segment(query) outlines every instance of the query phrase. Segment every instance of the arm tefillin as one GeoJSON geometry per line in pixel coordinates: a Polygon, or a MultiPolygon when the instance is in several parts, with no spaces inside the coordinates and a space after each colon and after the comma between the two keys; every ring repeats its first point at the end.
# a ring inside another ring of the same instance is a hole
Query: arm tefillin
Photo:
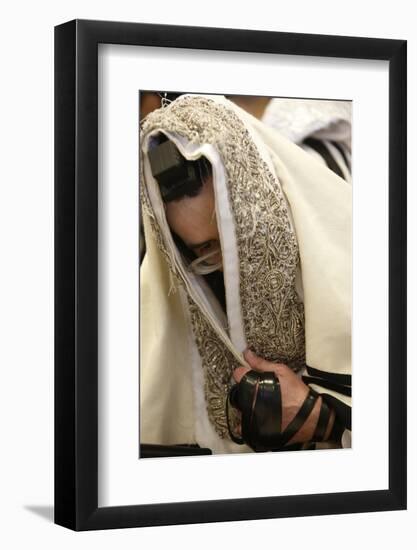
{"type": "MultiPolygon", "coordinates": [[[[312,411],[320,395],[310,387],[308,394],[296,415],[282,432],[282,403],[280,382],[273,372],[259,373],[250,369],[242,378],[240,382],[232,387],[229,393],[226,406],[226,413],[230,438],[236,443],[241,444],[245,443],[257,452],[281,450],[285,447],[302,426],[312,411]],[[229,420],[229,404],[241,412],[241,437],[236,436],[231,430],[229,420]]],[[[323,400],[319,420],[317,424],[313,438],[315,442],[323,440],[330,415],[330,409],[323,400]]]]}

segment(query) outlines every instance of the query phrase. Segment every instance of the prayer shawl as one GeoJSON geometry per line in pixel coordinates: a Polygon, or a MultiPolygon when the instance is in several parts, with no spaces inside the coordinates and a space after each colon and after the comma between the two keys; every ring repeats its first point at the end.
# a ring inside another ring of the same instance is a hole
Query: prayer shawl
{"type": "Polygon", "coordinates": [[[331,169],[351,184],[351,101],[304,99],[272,98],[269,102],[262,117],[263,123],[278,130],[280,134],[286,137],[323,162],[331,169]]]}
{"type": "Polygon", "coordinates": [[[226,397],[233,382],[232,373],[236,366],[246,365],[241,353],[247,346],[266,360],[285,363],[297,372],[309,375],[305,382],[329,400],[350,431],[351,317],[351,186],[296,145],[221,96],[185,95],[145,117],[141,131],[141,199],[147,251],[141,267],[140,443],[169,444],[196,443],[217,453],[250,451],[249,447],[236,445],[229,439],[225,411],[226,397]],[[187,271],[186,264],[175,245],[166,220],[158,185],[152,175],[147,154],[159,132],[165,134],[189,161],[205,155],[212,167],[217,220],[221,243],[226,301],[226,315],[203,277],[187,271]]]}

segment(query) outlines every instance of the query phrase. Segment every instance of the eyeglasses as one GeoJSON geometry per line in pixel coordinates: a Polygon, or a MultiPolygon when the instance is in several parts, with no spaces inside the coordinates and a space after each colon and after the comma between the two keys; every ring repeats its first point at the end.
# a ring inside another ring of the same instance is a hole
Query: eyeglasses
{"type": "Polygon", "coordinates": [[[206,275],[212,273],[217,270],[221,269],[222,265],[222,261],[215,263],[206,262],[208,259],[216,256],[217,255],[221,255],[221,251],[220,247],[192,261],[188,266],[188,270],[196,274],[202,275],[206,275]]]}

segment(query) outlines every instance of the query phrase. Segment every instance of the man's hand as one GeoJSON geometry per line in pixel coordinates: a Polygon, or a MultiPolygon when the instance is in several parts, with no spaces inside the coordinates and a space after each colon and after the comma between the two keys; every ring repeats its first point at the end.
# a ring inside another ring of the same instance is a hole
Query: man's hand
{"type": "MultiPolygon", "coordinates": [[[[272,363],[261,358],[254,354],[251,350],[247,349],[244,353],[245,359],[252,369],[259,372],[274,372],[280,383],[282,400],[282,425],[281,430],[284,430],[295,416],[307,396],[309,389],[307,385],[289,367],[284,364],[278,363],[272,363]]],[[[288,443],[307,442],[312,440],[320,412],[322,398],[319,396],[312,411],[301,428],[288,443]]],[[[235,381],[239,382],[244,375],[250,369],[243,367],[237,367],[233,374],[235,381]]],[[[332,410],[325,436],[325,440],[329,437],[334,423],[335,415],[333,410],[332,410]]]]}

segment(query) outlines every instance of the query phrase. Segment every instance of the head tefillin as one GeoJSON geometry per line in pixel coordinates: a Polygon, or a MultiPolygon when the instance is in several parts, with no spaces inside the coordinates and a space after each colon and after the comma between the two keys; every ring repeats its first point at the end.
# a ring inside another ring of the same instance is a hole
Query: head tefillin
{"type": "Polygon", "coordinates": [[[180,199],[184,197],[193,197],[198,195],[202,186],[204,177],[207,177],[209,173],[209,165],[207,159],[201,158],[196,161],[187,161],[181,154],[175,144],[164,136],[159,138],[159,143],[149,150],[148,155],[149,160],[153,177],[157,180],[163,201],[168,202],[180,199]]]}

